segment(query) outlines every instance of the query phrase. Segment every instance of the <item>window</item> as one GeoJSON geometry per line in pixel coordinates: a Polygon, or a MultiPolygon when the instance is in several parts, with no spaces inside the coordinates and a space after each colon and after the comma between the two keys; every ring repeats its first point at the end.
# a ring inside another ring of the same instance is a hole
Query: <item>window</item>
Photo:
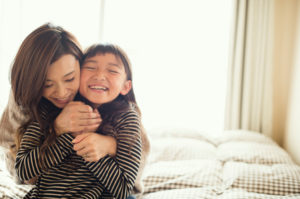
{"type": "Polygon", "coordinates": [[[117,43],[127,51],[132,62],[134,75],[134,87],[138,103],[142,111],[144,125],[149,128],[158,128],[162,126],[170,127],[191,128],[201,130],[208,130],[217,131],[223,128],[225,101],[226,78],[227,78],[228,51],[231,14],[231,1],[215,0],[206,1],[202,0],[153,0],[149,1],[133,0],[122,1],[114,0],[105,1],[104,11],[103,41],[117,43]]]}
{"type": "Polygon", "coordinates": [[[181,128],[191,128],[199,130],[220,131],[223,127],[228,56],[228,49],[232,6],[231,1],[215,0],[126,0],[101,0],[76,1],[70,0],[65,1],[55,0],[48,1],[30,0],[24,1],[20,0],[14,2],[6,0],[0,2],[1,16],[1,29],[6,31],[1,32],[1,62],[1,89],[4,93],[9,91],[8,76],[9,67],[22,40],[34,29],[45,22],[50,21],[62,26],[73,33],[77,37],[84,47],[97,42],[106,42],[119,44],[128,54],[133,66],[134,87],[137,100],[142,112],[144,126],[148,129],[154,129],[162,127],[181,128]],[[20,12],[18,16],[10,12],[13,8],[20,12]],[[18,23],[9,23],[11,20],[18,23]]]}

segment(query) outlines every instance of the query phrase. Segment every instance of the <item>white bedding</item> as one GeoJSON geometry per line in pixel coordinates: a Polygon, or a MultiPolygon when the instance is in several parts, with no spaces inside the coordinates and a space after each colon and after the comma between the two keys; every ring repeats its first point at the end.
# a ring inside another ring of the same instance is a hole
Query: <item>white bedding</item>
{"type": "MultiPolygon", "coordinates": [[[[198,198],[213,199],[281,199],[296,198],[300,199],[300,167],[296,165],[287,153],[274,142],[270,139],[256,132],[244,131],[226,131],[218,137],[208,135],[204,133],[182,130],[182,131],[157,132],[154,134],[150,134],[151,142],[151,151],[148,163],[145,169],[143,180],[145,187],[145,192],[142,199],[172,199],[176,198],[185,199],[194,199],[198,198]]],[[[16,185],[0,164],[0,198],[5,199],[9,198],[14,199],[22,198],[31,187],[23,185],[16,185]]],[[[0,154],[2,162],[4,156],[0,154]]]]}
{"type": "Polygon", "coordinates": [[[238,130],[234,131],[226,131],[218,137],[186,131],[161,132],[152,136],[152,149],[148,164],[144,172],[145,193],[143,198],[147,199],[166,198],[208,198],[217,199],[226,198],[230,199],[253,198],[263,198],[300,198],[300,167],[294,163],[288,154],[274,142],[261,134],[254,132],[238,130]]]}

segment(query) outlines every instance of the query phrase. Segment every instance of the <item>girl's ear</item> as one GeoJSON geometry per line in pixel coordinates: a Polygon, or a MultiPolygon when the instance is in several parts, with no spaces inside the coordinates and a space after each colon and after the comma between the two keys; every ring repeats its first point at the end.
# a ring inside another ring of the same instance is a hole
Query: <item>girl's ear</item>
{"type": "Polygon", "coordinates": [[[130,91],[132,87],[132,83],[131,80],[126,80],[123,86],[123,88],[120,92],[121,95],[125,95],[130,91]]]}

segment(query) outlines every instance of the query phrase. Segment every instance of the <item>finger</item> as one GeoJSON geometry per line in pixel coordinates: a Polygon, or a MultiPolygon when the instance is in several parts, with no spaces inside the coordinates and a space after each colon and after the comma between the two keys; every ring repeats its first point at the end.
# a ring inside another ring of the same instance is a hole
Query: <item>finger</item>
{"type": "Polygon", "coordinates": [[[83,127],[84,128],[91,125],[97,125],[101,124],[102,120],[101,118],[98,118],[94,119],[86,119],[76,120],[72,121],[72,122],[71,126],[73,131],[74,129],[77,131],[79,130],[76,128],[81,127],[83,127]]]}
{"type": "Polygon", "coordinates": [[[89,131],[93,132],[97,131],[98,127],[99,129],[100,123],[96,124],[87,126],[85,126],[83,131],[89,131]]]}
{"type": "Polygon", "coordinates": [[[100,114],[97,108],[96,108],[92,111],[95,113],[99,114],[100,116],[100,114]]]}
{"type": "Polygon", "coordinates": [[[81,121],[79,124],[79,126],[84,127],[84,128],[88,127],[92,125],[95,126],[99,126],[101,124],[102,120],[96,119],[98,120],[94,119],[96,120],[81,121]]]}
{"type": "Polygon", "coordinates": [[[79,101],[72,101],[67,104],[74,105],[85,105],[83,102],[79,101]]]}
{"type": "Polygon", "coordinates": [[[84,160],[87,162],[95,162],[98,160],[96,158],[88,156],[89,157],[84,157],[84,160]]]}
{"type": "MultiPolygon", "coordinates": [[[[79,142],[75,144],[74,143],[73,148],[76,152],[77,151],[83,150],[85,146],[82,142],[79,142]]],[[[78,137],[78,136],[77,135],[77,137],[78,137]]]]}
{"type": "MultiPolygon", "coordinates": [[[[76,144],[81,142],[83,140],[91,134],[87,132],[88,133],[83,133],[79,135],[74,139],[73,140],[72,142],[76,144]]],[[[76,146],[79,147],[81,146],[76,146]]]]}
{"type": "Polygon", "coordinates": [[[83,157],[86,156],[91,156],[92,155],[92,151],[87,148],[84,148],[81,150],[76,151],[76,154],[83,157]]]}
{"type": "Polygon", "coordinates": [[[82,113],[93,113],[93,110],[91,106],[87,105],[77,105],[78,111],[82,113]]]}
{"type": "Polygon", "coordinates": [[[98,158],[97,160],[97,157],[95,153],[91,152],[89,153],[85,154],[87,155],[82,156],[85,160],[86,161],[91,162],[95,162],[99,160],[98,158]]]}
{"type": "Polygon", "coordinates": [[[79,119],[96,119],[101,118],[99,114],[97,113],[91,112],[87,113],[87,112],[82,113],[84,112],[80,112],[79,115],[79,119]]]}
{"type": "Polygon", "coordinates": [[[76,133],[80,133],[85,131],[86,126],[81,126],[77,125],[69,128],[71,129],[67,131],[70,131],[68,132],[76,133]]]}

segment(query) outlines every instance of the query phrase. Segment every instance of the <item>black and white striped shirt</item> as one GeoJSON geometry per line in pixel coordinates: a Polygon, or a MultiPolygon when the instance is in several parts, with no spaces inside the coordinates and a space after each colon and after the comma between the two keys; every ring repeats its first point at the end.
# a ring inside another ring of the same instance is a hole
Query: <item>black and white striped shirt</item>
{"type": "MultiPolygon", "coordinates": [[[[87,198],[91,199],[102,198],[111,198],[124,199],[129,196],[133,188],[140,164],[141,151],[140,121],[139,116],[135,110],[130,109],[122,113],[109,129],[116,132],[110,134],[115,135],[117,142],[117,152],[115,157],[110,157],[108,154],[97,162],[86,162],[82,157],[78,156],[72,148],[72,143],[73,137],[70,133],[63,134],[57,137],[54,144],[48,147],[49,151],[54,155],[46,155],[45,160],[45,164],[46,168],[41,168],[38,162],[40,151],[41,140],[43,140],[43,134],[37,122],[32,122],[28,127],[22,139],[20,148],[17,154],[16,163],[16,170],[18,175],[21,180],[28,180],[34,177],[39,176],[35,186],[24,198],[87,198]]],[[[106,132],[108,135],[110,132],[106,132]]]]}

